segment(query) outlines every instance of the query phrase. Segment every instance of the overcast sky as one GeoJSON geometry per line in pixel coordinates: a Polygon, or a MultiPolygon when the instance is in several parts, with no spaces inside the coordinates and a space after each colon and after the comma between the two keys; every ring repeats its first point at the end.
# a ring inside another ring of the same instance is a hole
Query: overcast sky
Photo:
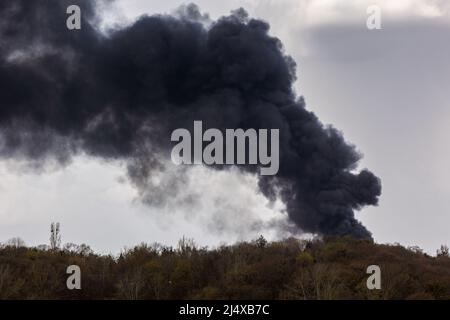
{"type": "MultiPolygon", "coordinates": [[[[281,39],[287,52],[296,60],[298,67],[297,93],[305,97],[308,109],[313,110],[325,124],[331,124],[344,132],[345,138],[365,154],[360,167],[367,167],[382,179],[383,190],[379,206],[364,209],[356,215],[372,233],[377,242],[419,246],[432,254],[442,244],[450,244],[450,170],[446,167],[450,162],[450,63],[449,58],[450,6],[446,0],[345,0],[269,0],[225,1],[206,0],[195,2],[214,19],[242,6],[253,17],[261,18],[271,23],[271,34],[281,39]],[[372,4],[378,4],[382,10],[382,30],[366,29],[366,8],[372,4]]],[[[275,231],[247,227],[280,216],[281,203],[269,208],[264,197],[256,193],[256,180],[252,177],[197,168],[192,172],[187,188],[194,188],[201,197],[200,205],[194,208],[155,210],[141,204],[134,189],[124,180],[125,170],[119,164],[78,157],[68,167],[43,174],[19,169],[17,163],[0,162],[0,242],[19,235],[29,246],[48,242],[50,221],[61,222],[63,242],[85,243],[102,252],[119,252],[121,248],[143,242],[159,242],[173,245],[183,235],[195,238],[201,245],[211,245],[256,237],[260,232],[269,238],[280,237],[275,231]],[[219,230],[211,228],[213,219],[220,219],[226,228],[219,230]],[[235,224],[235,214],[244,215],[249,224],[235,224]],[[229,197],[223,198],[224,191],[229,197]]],[[[184,1],[170,0],[123,0],[105,16],[107,24],[130,23],[140,14],[171,13],[184,1]]]]}

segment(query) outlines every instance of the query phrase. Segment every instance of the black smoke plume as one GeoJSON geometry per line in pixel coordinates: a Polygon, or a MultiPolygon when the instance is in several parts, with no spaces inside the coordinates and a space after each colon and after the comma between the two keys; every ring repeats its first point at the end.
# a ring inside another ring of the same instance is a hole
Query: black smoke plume
{"type": "MultiPolygon", "coordinates": [[[[285,204],[289,218],[302,231],[325,235],[352,235],[358,237],[370,237],[370,232],[355,219],[354,212],[365,205],[376,205],[381,191],[380,180],[368,170],[355,172],[360,155],[353,146],[346,143],[338,130],[322,125],[314,114],[306,109],[303,100],[294,94],[295,62],[284,53],[280,41],[268,34],[269,26],[266,22],[249,18],[243,9],[212,22],[192,5],[183,8],[175,15],[143,16],[131,25],[106,32],[98,31],[99,7],[89,0],[0,0],[0,157],[7,159],[27,159],[39,164],[53,158],[64,164],[72,155],[81,153],[101,158],[127,162],[131,181],[142,190],[155,171],[162,170],[171,150],[170,134],[174,128],[190,128],[194,120],[203,120],[204,127],[227,128],[280,128],[280,169],[277,176],[259,176],[259,189],[269,199],[280,198],[285,204]],[[80,5],[82,12],[82,29],[74,32],[66,28],[66,8],[73,4],[80,5]]],[[[176,181],[167,185],[166,193],[175,192],[176,181]]],[[[253,167],[240,166],[242,171],[258,173],[253,167]]]]}

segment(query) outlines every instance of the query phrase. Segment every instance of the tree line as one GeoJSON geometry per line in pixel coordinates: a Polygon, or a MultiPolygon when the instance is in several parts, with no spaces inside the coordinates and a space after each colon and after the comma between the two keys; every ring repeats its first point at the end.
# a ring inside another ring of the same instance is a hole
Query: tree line
{"type": "Polygon", "coordinates": [[[67,244],[60,247],[59,225],[54,225],[50,240],[51,246],[25,247],[22,240],[15,238],[0,246],[0,299],[7,299],[450,299],[450,260],[448,247],[442,246],[434,257],[415,247],[406,248],[398,244],[377,244],[370,240],[359,240],[348,237],[336,237],[306,240],[292,238],[269,243],[262,237],[253,241],[220,246],[216,248],[199,247],[190,239],[182,238],[176,248],[159,244],[142,244],[123,251],[117,256],[96,254],[86,245],[67,244]],[[66,268],[70,265],[77,265],[81,268],[82,290],[68,290],[66,286],[66,268]],[[368,290],[366,283],[367,277],[366,268],[373,264],[381,266],[381,290],[368,290]]]}

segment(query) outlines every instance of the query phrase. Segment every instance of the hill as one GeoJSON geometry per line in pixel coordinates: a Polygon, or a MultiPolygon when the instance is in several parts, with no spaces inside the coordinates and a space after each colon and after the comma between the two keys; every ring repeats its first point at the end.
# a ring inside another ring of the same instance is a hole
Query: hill
{"type": "Polygon", "coordinates": [[[406,248],[399,245],[377,244],[369,240],[357,240],[349,237],[308,240],[289,239],[269,243],[262,237],[254,241],[210,249],[196,247],[192,240],[183,238],[176,249],[157,244],[149,245],[143,244],[124,251],[118,256],[94,254],[88,246],[66,245],[63,249],[33,248],[21,247],[20,242],[0,246],[0,298],[5,299],[450,299],[450,259],[447,248],[443,246],[435,257],[425,254],[418,248],[406,248]],[[81,270],[81,290],[68,290],[66,286],[68,265],[78,265],[81,270]],[[381,269],[381,290],[368,290],[366,284],[369,275],[365,272],[369,265],[378,265],[381,269]]]}

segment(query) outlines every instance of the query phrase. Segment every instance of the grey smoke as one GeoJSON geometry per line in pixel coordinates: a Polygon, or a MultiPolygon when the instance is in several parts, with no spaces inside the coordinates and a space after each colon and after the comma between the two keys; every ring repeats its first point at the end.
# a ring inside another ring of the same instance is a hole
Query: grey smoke
{"type": "MultiPolygon", "coordinates": [[[[285,205],[289,218],[301,231],[325,235],[352,235],[358,237],[371,237],[370,232],[355,219],[354,212],[366,205],[376,205],[381,191],[380,179],[366,169],[356,172],[360,155],[353,146],[346,143],[341,133],[332,127],[323,125],[292,89],[295,78],[295,61],[284,53],[281,42],[268,34],[269,26],[266,22],[249,18],[242,8],[213,22],[193,5],[181,7],[175,15],[143,16],[131,25],[105,33],[100,32],[97,25],[101,13],[92,1],[84,0],[1,0],[0,9],[0,157],[7,159],[25,159],[39,165],[50,159],[65,165],[74,154],[84,153],[96,157],[127,162],[129,178],[148,202],[155,204],[175,196],[184,179],[182,174],[161,184],[157,190],[151,188],[153,175],[166,171],[171,148],[170,133],[177,128],[192,128],[193,120],[201,120],[205,128],[280,129],[280,168],[277,176],[259,176],[259,189],[270,200],[281,199],[285,205]],[[81,31],[71,31],[66,28],[66,7],[72,4],[80,5],[83,15],[81,31]]],[[[258,174],[256,165],[238,165],[241,171],[258,174]]],[[[227,170],[227,166],[215,166],[216,170],[227,170]]]]}

